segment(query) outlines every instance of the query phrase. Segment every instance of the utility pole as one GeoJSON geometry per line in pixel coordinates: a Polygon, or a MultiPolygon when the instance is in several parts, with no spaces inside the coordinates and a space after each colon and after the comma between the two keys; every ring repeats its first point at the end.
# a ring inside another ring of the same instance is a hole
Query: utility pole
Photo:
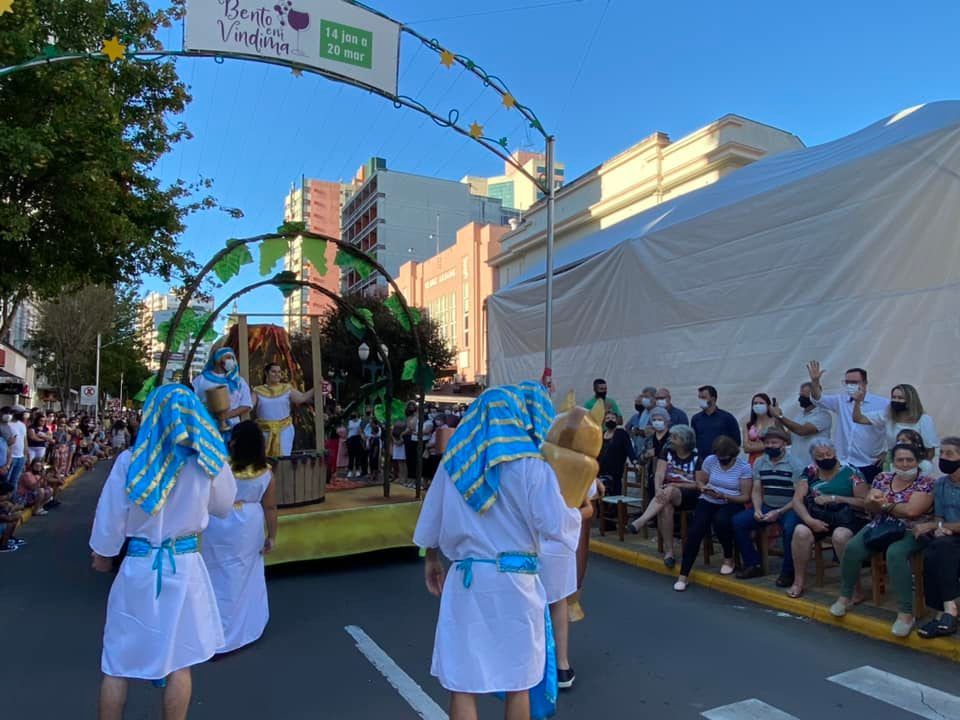
{"type": "Polygon", "coordinates": [[[96,392],[95,405],[95,421],[99,420],[100,387],[99,388],[100,376],[101,348],[101,341],[102,335],[98,332],[97,337],[96,366],[95,383],[96,392]]]}

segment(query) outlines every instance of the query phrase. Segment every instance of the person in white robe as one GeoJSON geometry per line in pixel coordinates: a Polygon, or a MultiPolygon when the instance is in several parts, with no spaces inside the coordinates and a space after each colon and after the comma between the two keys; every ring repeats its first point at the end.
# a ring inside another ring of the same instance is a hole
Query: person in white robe
{"type": "Polygon", "coordinates": [[[301,393],[289,383],[283,382],[283,372],[279,363],[269,363],[264,370],[266,384],[254,387],[252,398],[258,424],[263,432],[266,445],[266,456],[271,457],[291,456],[295,435],[295,430],[292,420],[292,406],[310,403],[314,397],[314,389],[301,393]]]}
{"type": "Polygon", "coordinates": [[[90,540],[94,570],[109,573],[126,540],[129,546],[109,595],[103,640],[100,720],[121,720],[125,703],[128,679],[150,680],[164,687],[164,718],[186,718],[191,692],[190,667],[208,660],[225,641],[212,584],[199,549],[199,537],[208,525],[209,515],[225,516],[231,511],[237,488],[223,443],[215,423],[193,392],[181,385],[165,385],[153,391],[146,401],[142,425],[135,446],[119,455],[100,495],[90,540]]]}
{"type": "Polygon", "coordinates": [[[229,395],[229,409],[217,415],[221,431],[226,439],[232,427],[241,421],[242,417],[251,411],[253,404],[249,384],[239,373],[236,357],[231,347],[222,347],[210,354],[205,370],[193,379],[192,387],[203,403],[207,404],[207,391],[221,386],[227,388],[229,395]]]}
{"type": "Polygon", "coordinates": [[[266,458],[262,433],[254,421],[245,421],[234,427],[228,444],[232,466],[237,482],[237,493],[231,513],[224,518],[212,518],[203,536],[201,552],[212,582],[224,632],[224,643],[217,653],[228,653],[254,642],[262,636],[269,619],[269,609],[263,557],[273,549],[277,537],[278,517],[274,479],[266,458]]]}
{"type": "Polygon", "coordinates": [[[552,648],[546,592],[538,571],[542,541],[553,541],[570,553],[575,552],[580,528],[580,511],[565,506],[555,475],[537,450],[550,426],[554,410],[543,388],[533,383],[490,389],[475,401],[450,440],[447,451],[427,494],[414,535],[415,544],[426,549],[425,579],[428,590],[441,598],[431,671],[451,694],[451,720],[476,718],[476,694],[506,693],[505,718],[512,720],[550,716],[556,699],[556,665],[548,650],[552,648]],[[440,553],[453,563],[448,577],[440,553]]]}

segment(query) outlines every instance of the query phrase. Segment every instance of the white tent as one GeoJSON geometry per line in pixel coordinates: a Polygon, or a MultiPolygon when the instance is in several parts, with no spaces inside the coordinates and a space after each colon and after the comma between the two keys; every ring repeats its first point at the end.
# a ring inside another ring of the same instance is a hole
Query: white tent
{"type": "MultiPolygon", "coordinates": [[[[820,359],[827,371],[823,382],[828,391],[839,391],[846,367],[867,367],[872,391],[885,396],[897,382],[914,383],[941,434],[960,431],[960,416],[952,407],[960,398],[960,104],[954,100],[911,108],[837,141],[764,159],[707,187],[658,206],[557,252],[554,312],[554,379],[560,392],[574,387],[580,399],[590,394],[591,379],[604,376],[626,415],[640,389],[648,384],[670,387],[677,407],[696,411],[696,387],[712,383],[720,391],[720,406],[741,417],[747,413],[752,393],[766,391],[792,411],[808,359],[820,359]]],[[[543,364],[544,284],[542,268],[488,299],[489,374],[492,384],[539,377],[543,364]]]]}

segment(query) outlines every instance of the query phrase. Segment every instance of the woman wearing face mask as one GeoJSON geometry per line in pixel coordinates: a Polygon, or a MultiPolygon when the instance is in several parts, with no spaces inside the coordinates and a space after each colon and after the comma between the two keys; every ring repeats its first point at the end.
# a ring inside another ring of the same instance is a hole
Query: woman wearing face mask
{"type": "MultiPolygon", "coordinates": [[[[839,462],[833,442],[827,439],[818,438],[811,443],[809,452],[813,463],[805,472],[797,487],[797,494],[804,499],[802,503],[795,503],[794,509],[801,521],[794,531],[792,542],[792,555],[795,567],[795,581],[786,593],[793,598],[799,598],[804,592],[806,571],[815,542],[829,536],[837,556],[841,561],[848,542],[867,522],[863,507],[869,488],[858,469],[839,462]]],[[[863,599],[858,588],[852,600],[855,604],[863,599]]]]}
{"type": "MultiPolygon", "coordinates": [[[[937,477],[934,474],[936,470],[934,463],[927,458],[932,456],[935,452],[933,448],[928,448],[924,442],[922,437],[917,431],[909,429],[905,429],[896,434],[896,444],[910,444],[916,446],[921,452],[921,456],[924,457],[919,466],[919,471],[921,475],[931,475],[937,477]]],[[[886,469],[890,469],[889,463],[886,469]]]]}
{"type": "Polygon", "coordinates": [[[223,425],[221,430],[225,438],[229,438],[230,429],[238,424],[243,416],[251,411],[253,404],[249,384],[239,375],[235,353],[230,347],[222,347],[211,354],[204,371],[193,380],[193,388],[203,403],[207,402],[207,391],[219,387],[226,387],[229,393],[229,409],[216,415],[223,425]]]}
{"type": "Polygon", "coordinates": [[[748,462],[752,466],[756,459],[763,455],[764,451],[763,435],[767,428],[776,425],[776,420],[770,411],[771,401],[768,395],[764,393],[758,393],[752,397],[750,417],[745,426],[743,449],[748,453],[748,462]]]}
{"type": "Polygon", "coordinates": [[[898,607],[897,618],[891,629],[896,637],[908,637],[914,623],[912,571],[909,557],[920,548],[912,530],[914,526],[928,520],[933,501],[933,478],[919,474],[918,467],[922,457],[918,448],[911,445],[896,445],[892,452],[894,471],[877,475],[865,501],[866,512],[873,517],[872,521],[848,542],[841,564],[841,595],[829,610],[836,617],[843,617],[852,603],[855,588],[863,564],[873,553],[865,544],[865,535],[892,519],[901,521],[907,526],[903,536],[890,543],[885,551],[888,573],[898,607]]]}
{"type": "Polygon", "coordinates": [[[933,460],[938,441],[935,425],[931,417],[924,413],[924,409],[916,388],[909,384],[900,384],[891,389],[889,407],[885,411],[863,413],[861,406],[864,398],[863,391],[859,389],[853,396],[853,418],[856,423],[885,429],[889,448],[897,442],[896,436],[905,429],[912,430],[918,433],[922,439],[925,449],[924,460],[933,460]]]}
{"type": "Polygon", "coordinates": [[[612,412],[607,412],[604,419],[604,434],[602,447],[598,458],[599,468],[598,474],[604,494],[611,495],[620,495],[622,491],[622,480],[627,459],[637,462],[637,455],[628,433],[620,426],[619,416],[612,412]]]}

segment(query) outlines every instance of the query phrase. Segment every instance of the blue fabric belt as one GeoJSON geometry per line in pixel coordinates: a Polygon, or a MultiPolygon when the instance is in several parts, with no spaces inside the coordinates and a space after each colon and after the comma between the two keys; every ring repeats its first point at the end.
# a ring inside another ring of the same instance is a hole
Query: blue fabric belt
{"type": "Polygon", "coordinates": [[[197,553],[200,549],[200,534],[192,534],[173,539],[166,539],[158,546],[152,546],[149,540],[135,536],[129,540],[127,555],[131,557],[148,557],[152,551],[156,551],[152,568],[156,573],[156,596],[159,597],[162,587],[162,573],[164,555],[168,558],[173,574],[176,574],[175,555],[197,553]]]}
{"type": "Polygon", "coordinates": [[[497,567],[498,572],[520,574],[539,574],[539,562],[537,554],[533,553],[511,552],[505,552],[498,555],[496,559],[466,558],[455,562],[456,569],[463,573],[463,584],[465,588],[470,588],[473,581],[473,565],[476,563],[491,564],[497,567]]]}

